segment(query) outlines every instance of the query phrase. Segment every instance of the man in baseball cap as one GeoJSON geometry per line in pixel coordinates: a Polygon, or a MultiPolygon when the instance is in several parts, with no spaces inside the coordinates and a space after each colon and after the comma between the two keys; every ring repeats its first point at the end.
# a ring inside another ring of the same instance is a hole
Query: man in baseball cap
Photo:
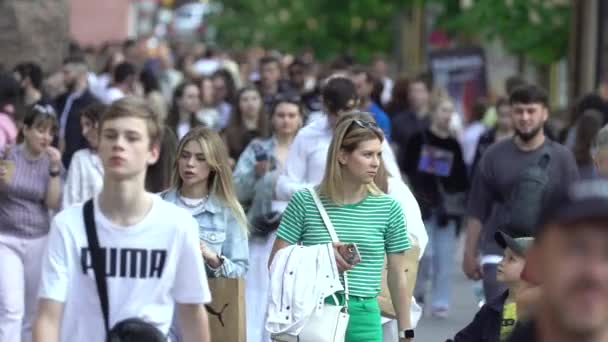
{"type": "Polygon", "coordinates": [[[542,287],[532,320],[517,327],[508,340],[514,342],[541,341],[560,342],[564,341],[591,342],[599,342],[608,341],[608,180],[587,180],[578,182],[558,192],[546,203],[541,211],[536,239],[528,252],[525,273],[542,287]]]}

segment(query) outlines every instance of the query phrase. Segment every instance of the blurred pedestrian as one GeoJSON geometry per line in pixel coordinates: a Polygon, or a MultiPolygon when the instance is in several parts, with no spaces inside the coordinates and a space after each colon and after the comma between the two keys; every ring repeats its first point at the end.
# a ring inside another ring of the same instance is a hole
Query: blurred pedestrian
{"type": "Polygon", "coordinates": [[[41,271],[42,259],[50,227],[49,210],[59,210],[61,203],[61,180],[62,168],[60,152],[51,145],[57,130],[57,115],[51,106],[34,105],[25,115],[21,132],[24,143],[10,147],[0,165],[0,333],[3,341],[32,341],[32,327],[36,311],[36,301],[41,271]]]}
{"type": "Polygon", "coordinates": [[[528,254],[524,273],[528,273],[529,277],[540,284],[541,291],[532,320],[518,325],[507,342],[539,342],[543,341],[562,342],[570,341],[585,342],[608,341],[608,261],[606,254],[608,243],[608,185],[607,180],[595,180],[584,180],[570,186],[564,187],[546,202],[540,216],[538,234],[528,254]]]}
{"type": "Polygon", "coordinates": [[[208,76],[202,76],[198,82],[200,91],[201,107],[195,116],[197,121],[202,125],[218,132],[221,130],[220,125],[220,109],[214,96],[213,79],[208,76]]]}
{"type": "Polygon", "coordinates": [[[159,115],[161,122],[165,123],[168,115],[168,105],[166,100],[161,92],[159,83],[156,74],[150,69],[143,69],[139,76],[139,82],[141,85],[143,92],[143,96],[156,113],[159,115]]]}
{"type": "MultiPolygon", "coordinates": [[[[395,114],[391,120],[392,125],[395,129],[392,135],[393,139],[400,151],[404,151],[407,147],[410,138],[417,133],[426,129],[430,126],[430,104],[431,92],[433,88],[432,79],[429,74],[423,73],[412,79],[407,85],[407,92],[400,88],[400,96],[407,93],[408,107],[400,106],[402,110],[395,114]]],[[[398,101],[394,96],[392,101],[398,101]]],[[[405,161],[399,160],[400,165],[405,161]]]]}
{"type": "Polygon", "coordinates": [[[173,129],[179,139],[187,134],[190,130],[196,126],[195,115],[200,108],[200,92],[197,84],[191,80],[178,85],[175,89],[171,108],[168,115],[166,124],[173,129]]]}
{"type": "Polygon", "coordinates": [[[247,341],[270,341],[270,335],[264,328],[265,324],[269,282],[267,263],[281,215],[287,204],[286,201],[277,201],[274,195],[274,187],[279,174],[284,168],[287,157],[288,150],[296,134],[303,123],[303,109],[300,103],[287,100],[281,100],[275,105],[271,118],[273,136],[269,138],[257,138],[251,141],[239,158],[234,171],[234,179],[235,189],[240,202],[247,208],[247,214],[251,227],[252,234],[249,240],[249,271],[246,279],[247,341]]]}
{"type": "Polygon", "coordinates": [[[18,134],[18,129],[15,114],[16,116],[16,109],[19,99],[19,85],[12,76],[6,73],[0,73],[0,151],[4,152],[7,145],[15,144],[18,134]]]}
{"type": "Polygon", "coordinates": [[[608,126],[604,126],[597,134],[595,138],[593,146],[592,151],[593,160],[597,176],[604,178],[608,178],[608,126]]]}
{"type": "Polygon", "coordinates": [[[500,248],[492,237],[498,227],[517,227],[520,231],[506,231],[511,235],[535,236],[536,220],[542,202],[552,193],[580,178],[571,150],[545,137],[543,126],[549,117],[548,98],[544,90],[534,85],[525,85],[513,90],[509,99],[515,134],[513,138],[505,139],[492,145],[483,155],[476,171],[468,201],[466,228],[466,239],[463,263],[463,270],[470,279],[478,280],[482,278],[487,303],[504,291],[504,286],[496,282],[497,265],[500,260],[500,248]]]}
{"type": "Polygon", "coordinates": [[[25,62],[17,64],[13,70],[16,79],[20,86],[23,100],[22,101],[25,106],[32,106],[36,104],[46,105],[51,103],[49,99],[45,97],[42,91],[43,72],[41,67],[37,63],[31,62],[25,62]]]}
{"type": "Polygon", "coordinates": [[[388,142],[390,142],[391,138],[391,127],[390,120],[387,115],[382,109],[379,104],[372,99],[372,95],[375,85],[378,81],[372,73],[367,69],[359,67],[352,70],[352,79],[355,84],[357,90],[357,94],[359,98],[359,107],[362,111],[371,113],[378,125],[383,131],[388,142]]]}
{"type": "Polygon", "coordinates": [[[214,92],[213,92],[216,104],[220,112],[219,126],[220,130],[224,129],[229,124],[231,115],[233,111],[233,106],[236,102],[235,101],[237,90],[234,79],[229,71],[224,69],[219,69],[213,73],[212,77],[214,92]]]}
{"type": "Polygon", "coordinates": [[[592,154],[592,145],[598,133],[602,126],[602,115],[598,110],[589,109],[584,112],[577,122],[576,131],[575,143],[572,149],[579,171],[581,179],[585,179],[594,178],[596,174],[592,154]]]}
{"type": "Polygon", "coordinates": [[[430,108],[431,114],[431,125],[429,129],[418,133],[410,139],[406,150],[400,160],[407,160],[402,169],[407,176],[414,192],[421,203],[422,215],[429,238],[429,244],[420,264],[415,293],[418,302],[429,304],[433,317],[446,318],[450,309],[451,278],[456,239],[456,229],[459,218],[457,213],[451,212],[449,196],[455,197],[459,195],[462,199],[460,206],[464,207],[464,193],[469,189],[469,181],[461,147],[457,140],[450,135],[450,123],[454,110],[454,103],[450,98],[442,96],[433,100],[430,108]],[[431,285],[431,301],[427,301],[426,290],[429,281],[431,285]]]}
{"type": "Polygon", "coordinates": [[[271,56],[265,56],[259,60],[260,77],[260,81],[256,84],[262,98],[263,105],[265,113],[270,113],[275,102],[280,98],[292,98],[297,96],[297,93],[290,87],[289,82],[283,79],[282,74],[281,62],[277,57],[271,56]]]}
{"type": "Polygon", "coordinates": [[[80,150],[75,153],[67,173],[67,176],[63,193],[63,209],[67,208],[72,205],[83,203],[87,200],[97,195],[102,190],[104,170],[103,166],[97,152],[99,137],[99,122],[102,114],[108,107],[101,103],[94,103],[85,108],[81,113],[81,127],[83,136],[87,139],[88,147],[80,150]]]}
{"type": "Polygon", "coordinates": [[[67,91],[56,99],[55,104],[56,111],[59,115],[59,145],[62,152],[62,159],[64,167],[67,169],[75,152],[83,148],[87,147],[87,142],[83,135],[80,126],[80,112],[96,100],[87,85],[88,67],[85,60],[80,56],[75,56],[65,59],[62,69],[64,83],[67,91]]]}
{"type": "Polygon", "coordinates": [[[228,148],[229,157],[233,160],[233,166],[245,148],[254,138],[267,138],[270,134],[270,120],[267,113],[264,109],[261,96],[258,90],[253,87],[244,87],[238,91],[233,112],[230,116],[230,121],[228,125],[222,133],[225,142],[228,148]]]}
{"type": "Polygon", "coordinates": [[[474,173],[481,158],[487,149],[493,144],[506,138],[511,138],[514,132],[513,127],[513,122],[511,112],[511,106],[507,98],[499,98],[496,102],[497,119],[494,128],[490,129],[480,136],[476,148],[475,155],[471,169],[472,169],[472,178],[474,177],[474,173]]]}
{"type": "Polygon", "coordinates": [[[137,72],[135,67],[136,66],[129,62],[122,62],[116,66],[113,74],[112,81],[107,90],[104,97],[100,100],[106,104],[109,105],[118,100],[128,95],[136,95],[135,90],[135,85],[137,78],[137,72]]]}

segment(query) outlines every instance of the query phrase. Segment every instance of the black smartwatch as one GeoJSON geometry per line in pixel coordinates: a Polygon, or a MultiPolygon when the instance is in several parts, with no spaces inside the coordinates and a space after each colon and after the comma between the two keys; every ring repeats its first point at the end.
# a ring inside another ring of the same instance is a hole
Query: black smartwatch
{"type": "Polygon", "coordinates": [[[399,332],[399,337],[402,338],[411,339],[415,337],[415,334],[413,329],[408,329],[399,332]]]}
{"type": "Polygon", "coordinates": [[[61,169],[57,169],[59,170],[49,170],[49,176],[53,178],[60,176],[61,172],[61,169]]]}

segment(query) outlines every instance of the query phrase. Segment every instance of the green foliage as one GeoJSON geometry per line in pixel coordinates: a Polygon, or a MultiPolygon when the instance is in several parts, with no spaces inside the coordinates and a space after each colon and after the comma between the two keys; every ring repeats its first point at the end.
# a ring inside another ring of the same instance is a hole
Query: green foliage
{"type": "Polygon", "coordinates": [[[404,6],[413,4],[417,0],[330,0],[223,0],[223,11],[211,19],[211,23],[217,27],[217,40],[221,45],[238,49],[254,45],[260,45],[294,52],[298,52],[305,48],[312,48],[319,58],[323,59],[340,54],[349,53],[353,55],[360,61],[365,62],[376,52],[390,53],[394,42],[395,14],[404,6]]]}
{"type": "Polygon", "coordinates": [[[569,1],[545,0],[473,0],[472,6],[463,10],[453,6],[454,0],[436,0],[445,5],[446,10],[439,19],[439,25],[450,32],[488,40],[501,39],[508,51],[517,55],[522,55],[539,64],[550,64],[563,58],[567,53],[569,33],[569,20],[570,10],[569,1]]]}

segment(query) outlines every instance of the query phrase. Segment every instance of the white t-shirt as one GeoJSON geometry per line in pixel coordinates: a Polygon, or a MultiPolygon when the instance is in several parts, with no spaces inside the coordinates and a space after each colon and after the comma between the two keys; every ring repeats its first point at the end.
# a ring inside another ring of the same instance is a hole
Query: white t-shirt
{"type": "MultiPolygon", "coordinates": [[[[106,250],[107,275],[110,327],[124,319],[137,317],[155,325],[166,334],[171,326],[175,303],[208,303],[211,299],[204,266],[199,247],[198,225],[192,216],[185,210],[154,196],[152,209],[140,223],[127,227],[112,224],[99,210],[95,199],[95,218],[100,246],[106,250]]],[[[75,205],[61,212],[53,220],[49,236],[47,253],[43,262],[40,297],[65,303],[61,328],[60,341],[76,341],[99,342],[105,341],[103,317],[99,300],[88,246],[81,205],[75,205]]]]}

